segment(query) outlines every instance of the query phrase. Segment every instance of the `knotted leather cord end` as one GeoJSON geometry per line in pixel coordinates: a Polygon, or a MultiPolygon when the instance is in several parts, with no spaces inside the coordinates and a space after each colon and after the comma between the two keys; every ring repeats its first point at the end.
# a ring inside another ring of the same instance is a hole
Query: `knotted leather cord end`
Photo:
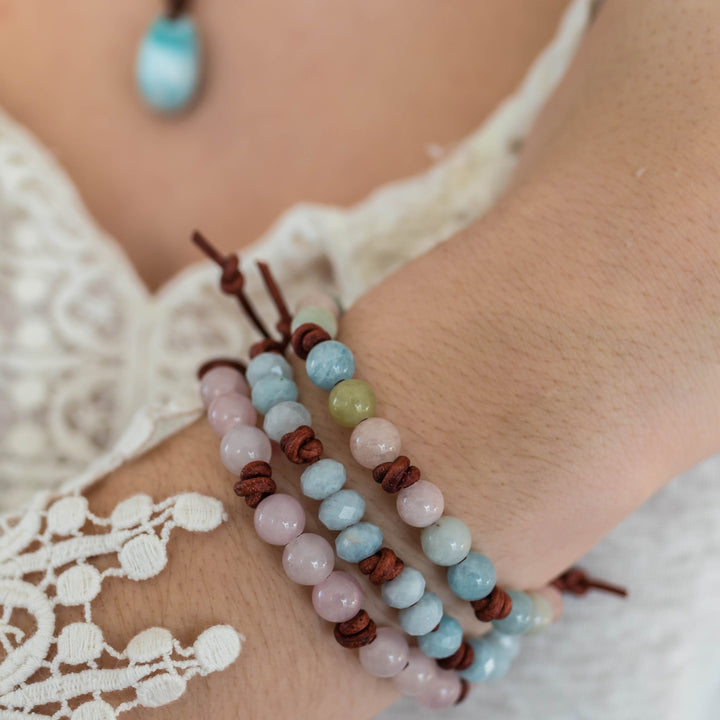
{"type": "Polygon", "coordinates": [[[460,647],[454,654],[446,658],[438,659],[436,662],[439,667],[446,670],[456,670],[461,671],[470,667],[474,661],[475,657],[475,653],[473,648],[467,641],[463,641],[460,647]]]}
{"type": "Polygon", "coordinates": [[[593,589],[617,595],[623,597],[628,597],[628,592],[626,589],[589,576],[583,569],[574,567],[568,570],[553,581],[552,585],[562,592],[580,596],[584,595],[593,589]]]}
{"type": "Polygon", "coordinates": [[[284,354],[285,347],[281,342],[270,339],[264,339],[252,344],[249,350],[249,355],[251,359],[263,353],[271,352],[273,353],[284,354]]]}
{"type": "Polygon", "coordinates": [[[253,461],[245,466],[241,471],[240,478],[234,485],[234,491],[237,496],[244,497],[247,505],[252,508],[256,508],[259,503],[266,497],[275,493],[276,489],[276,485],[272,477],[272,470],[269,464],[263,461],[253,461]]]}
{"type": "Polygon", "coordinates": [[[461,703],[465,700],[469,693],[470,689],[470,684],[466,679],[461,679],[461,690],[457,700],[456,699],[455,706],[461,703]]]}
{"type": "Polygon", "coordinates": [[[419,468],[410,464],[409,458],[401,455],[393,461],[379,464],[374,468],[372,472],[374,480],[382,486],[383,490],[391,494],[395,494],[401,490],[412,485],[420,479],[421,474],[419,468]]]}
{"type": "Polygon", "coordinates": [[[363,574],[368,575],[371,582],[376,585],[380,585],[388,581],[395,579],[402,571],[404,567],[404,563],[391,548],[383,547],[376,553],[358,563],[358,567],[363,574]]]}
{"type": "Polygon", "coordinates": [[[512,599],[505,591],[496,586],[488,596],[470,603],[474,610],[476,618],[483,622],[489,622],[506,618],[510,613],[512,609],[512,599]]]}
{"type": "Polygon", "coordinates": [[[292,432],[285,434],[280,441],[280,446],[283,452],[290,461],[296,464],[311,464],[318,461],[321,457],[323,452],[323,446],[321,441],[315,437],[313,429],[310,426],[302,425],[292,432]]]}
{"type": "Polygon", "coordinates": [[[377,632],[376,625],[365,610],[361,609],[354,617],[347,621],[335,624],[334,633],[336,641],[345,648],[353,649],[362,647],[371,643],[375,640],[377,632]]]}
{"type": "Polygon", "coordinates": [[[246,371],[246,368],[244,364],[232,358],[215,358],[217,359],[212,359],[202,364],[197,371],[197,376],[198,380],[202,380],[203,376],[210,370],[216,367],[231,367],[237,370],[244,375],[246,371]]]}
{"type": "Polygon", "coordinates": [[[320,343],[331,339],[329,334],[321,327],[313,323],[305,323],[301,325],[292,333],[291,340],[292,347],[296,354],[300,359],[305,360],[313,347],[320,343]]]}

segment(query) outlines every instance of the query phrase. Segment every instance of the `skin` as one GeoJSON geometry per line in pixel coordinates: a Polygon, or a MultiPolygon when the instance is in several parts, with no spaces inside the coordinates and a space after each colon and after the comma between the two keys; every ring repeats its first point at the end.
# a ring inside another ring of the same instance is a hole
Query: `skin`
{"type": "MultiPolygon", "coordinates": [[[[480,550],[494,558],[502,583],[526,589],[546,582],[576,560],[671,478],[720,449],[717,436],[720,383],[719,251],[715,202],[719,164],[720,96],[712,69],[720,65],[720,7],[708,0],[679,3],[662,0],[607,1],[558,93],[549,104],[529,140],[511,190],[490,214],[362,298],[344,317],[341,339],[354,348],[359,374],[373,385],[379,398],[378,415],[390,418],[401,431],[405,449],[426,476],[442,485],[449,511],[466,520],[480,550]]],[[[330,629],[309,611],[308,591],[286,581],[279,569],[279,552],[255,539],[247,510],[234,498],[209,428],[201,421],[150,454],[120,470],[90,492],[91,505],[102,513],[133,491],[151,487],[157,497],[191,488],[220,497],[230,510],[231,521],[203,541],[178,534],[166,573],[144,584],[119,583],[97,617],[119,647],[144,626],[161,623],[186,640],[209,623],[230,622],[249,636],[241,661],[226,672],[199,682],[175,705],[136,717],[233,717],[239,712],[260,719],[284,715],[325,718],[368,718],[393,699],[390,683],[372,681],[359,672],[355,658],[331,642],[330,629]]],[[[419,563],[416,534],[395,521],[393,504],[353,465],[349,484],[368,496],[369,518],[387,529],[386,540],[410,564],[419,563]]],[[[300,389],[330,456],[347,460],[346,435],[330,427],[322,393],[309,388],[299,367],[300,389]]],[[[276,475],[283,490],[295,492],[298,471],[279,461],[276,475]]],[[[440,589],[438,577],[430,574],[430,586],[440,589]]]]}

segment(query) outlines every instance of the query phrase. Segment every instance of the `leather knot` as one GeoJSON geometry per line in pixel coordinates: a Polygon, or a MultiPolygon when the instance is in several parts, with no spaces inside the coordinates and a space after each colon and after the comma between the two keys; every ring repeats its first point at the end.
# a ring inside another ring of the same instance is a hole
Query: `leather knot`
{"type": "Polygon", "coordinates": [[[443,669],[450,670],[464,670],[470,667],[474,661],[475,657],[475,653],[473,648],[467,641],[463,641],[459,649],[451,656],[437,660],[437,665],[443,669]]]}
{"type": "Polygon", "coordinates": [[[397,577],[402,571],[404,567],[404,563],[391,548],[383,547],[379,551],[358,563],[358,567],[363,574],[368,575],[370,580],[373,584],[380,585],[397,577]]]}
{"type": "Polygon", "coordinates": [[[311,427],[304,425],[291,432],[286,434],[281,438],[280,445],[283,452],[290,461],[296,464],[311,464],[319,460],[323,452],[323,446],[321,441],[315,437],[314,432],[311,427]]]}
{"type": "Polygon", "coordinates": [[[583,570],[579,568],[571,568],[552,582],[552,585],[561,591],[578,596],[585,595],[590,589],[595,589],[625,597],[628,595],[628,591],[624,588],[614,585],[598,579],[592,578],[583,570]]]}
{"type": "Polygon", "coordinates": [[[208,371],[217,367],[231,367],[237,370],[244,375],[246,370],[245,366],[241,363],[231,358],[216,358],[206,362],[199,367],[197,371],[197,377],[200,381],[208,371]]]}
{"type": "Polygon", "coordinates": [[[251,359],[263,353],[270,352],[278,353],[282,355],[284,352],[284,347],[282,343],[271,339],[263,339],[250,346],[249,355],[251,359]]]}
{"type": "Polygon", "coordinates": [[[301,325],[292,333],[291,340],[292,347],[299,358],[305,360],[313,347],[322,342],[330,340],[330,335],[321,327],[313,323],[306,323],[301,325]]]}
{"type": "Polygon", "coordinates": [[[242,274],[239,270],[239,258],[235,255],[229,255],[224,258],[222,264],[222,272],[220,282],[220,287],[225,294],[237,295],[242,292],[244,285],[244,278],[242,274]]]}
{"type": "Polygon", "coordinates": [[[505,591],[496,586],[488,596],[470,603],[474,610],[476,618],[483,622],[489,622],[506,618],[510,613],[512,609],[512,599],[505,591]]]}
{"type": "Polygon", "coordinates": [[[419,480],[421,474],[419,468],[410,464],[409,458],[401,455],[393,461],[380,464],[373,469],[373,477],[376,482],[380,484],[385,491],[391,494],[394,494],[405,488],[410,486],[419,480]]]}
{"type": "Polygon", "coordinates": [[[244,497],[247,505],[252,508],[256,508],[259,503],[266,497],[275,493],[276,489],[276,485],[272,477],[272,470],[269,464],[263,461],[253,461],[245,466],[241,471],[240,478],[234,485],[234,491],[239,497],[244,497]]]}
{"type": "Polygon", "coordinates": [[[461,690],[457,700],[455,702],[455,706],[461,703],[465,700],[469,693],[470,689],[470,684],[466,679],[461,679],[461,690]]]}
{"type": "Polygon", "coordinates": [[[361,609],[354,617],[347,621],[335,624],[334,635],[337,642],[345,648],[359,648],[369,644],[375,640],[377,632],[375,624],[366,611],[361,609]]]}

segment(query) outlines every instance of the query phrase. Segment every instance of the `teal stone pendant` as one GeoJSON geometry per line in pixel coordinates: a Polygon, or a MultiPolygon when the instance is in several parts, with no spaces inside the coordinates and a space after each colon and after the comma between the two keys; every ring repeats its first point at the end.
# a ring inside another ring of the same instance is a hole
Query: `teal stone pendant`
{"type": "Polygon", "coordinates": [[[140,44],[136,62],[136,81],[138,89],[145,103],[155,111],[168,114],[180,112],[188,107],[196,96],[200,84],[201,70],[201,51],[199,37],[195,22],[190,15],[184,13],[177,16],[161,16],[154,21],[140,44]]]}

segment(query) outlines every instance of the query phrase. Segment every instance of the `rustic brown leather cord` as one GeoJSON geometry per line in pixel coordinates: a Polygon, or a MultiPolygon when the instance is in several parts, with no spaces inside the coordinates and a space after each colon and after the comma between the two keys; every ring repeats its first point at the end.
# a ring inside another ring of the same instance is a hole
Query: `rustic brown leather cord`
{"type": "Polygon", "coordinates": [[[461,679],[461,691],[458,698],[455,703],[455,706],[463,702],[467,697],[470,690],[470,684],[466,679],[461,679]]]}
{"type": "Polygon", "coordinates": [[[190,0],[166,0],[166,16],[171,19],[176,19],[180,16],[188,11],[190,3],[190,0]]]}
{"type": "Polygon", "coordinates": [[[210,370],[216,367],[231,367],[237,370],[244,375],[246,371],[246,368],[244,364],[232,358],[215,358],[204,363],[197,369],[197,377],[200,381],[204,375],[210,370]]]}
{"type": "Polygon", "coordinates": [[[276,489],[276,485],[272,477],[272,470],[269,464],[263,461],[253,461],[245,466],[241,471],[240,478],[234,485],[234,491],[239,497],[244,497],[247,505],[252,508],[256,508],[259,503],[266,497],[275,493],[276,489]]]}
{"type": "Polygon", "coordinates": [[[280,445],[283,452],[290,461],[296,464],[311,464],[319,460],[323,452],[323,446],[321,441],[315,437],[313,429],[306,425],[302,425],[292,432],[286,434],[281,438],[280,445]]]}
{"type": "Polygon", "coordinates": [[[477,619],[483,622],[489,622],[506,618],[510,613],[512,609],[512,599],[505,591],[496,586],[493,590],[487,597],[470,603],[474,610],[477,619]]]}
{"type": "Polygon", "coordinates": [[[465,670],[471,666],[475,658],[475,653],[473,648],[467,641],[463,640],[463,642],[458,650],[452,655],[446,658],[436,660],[437,665],[443,669],[450,670],[465,670]]]}
{"type": "Polygon", "coordinates": [[[279,287],[268,265],[258,260],[257,265],[260,271],[264,284],[276,307],[280,316],[276,328],[283,338],[283,352],[290,339],[291,333],[290,326],[291,328],[292,317],[279,287]]]}
{"type": "Polygon", "coordinates": [[[304,323],[297,328],[292,334],[291,339],[291,343],[296,355],[302,360],[306,359],[310,351],[316,345],[331,339],[329,334],[321,327],[313,323],[304,323]]]}
{"type": "Polygon", "coordinates": [[[396,493],[405,488],[410,486],[419,480],[421,474],[419,469],[415,466],[411,465],[409,458],[401,455],[393,461],[380,464],[374,468],[372,472],[374,480],[381,485],[385,491],[392,494],[396,493]]]}
{"type": "Polygon", "coordinates": [[[404,567],[404,563],[391,548],[383,547],[376,553],[358,563],[358,567],[363,574],[368,575],[371,582],[376,585],[380,585],[388,581],[395,579],[402,571],[404,567]]]}
{"type": "Polygon", "coordinates": [[[284,355],[285,347],[282,342],[270,339],[264,339],[252,344],[249,350],[249,355],[251,359],[255,358],[257,355],[268,352],[272,352],[284,355]]]}
{"type": "Polygon", "coordinates": [[[618,595],[624,597],[628,597],[628,592],[626,589],[589,576],[586,572],[579,568],[574,567],[568,570],[553,581],[552,585],[561,591],[578,596],[584,595],[591,590],[594,589],[618,595]]]}
{"type": "Polygon", "coordinates": [[[355,616],[348,621],[336,624],[334,630],[334,635],[337,642],[344,647],[352,649],[362,647],[369,644],[375,640],[377,632],[375,623],[369,616],[365,610],[360,610],[355,616]]]}

